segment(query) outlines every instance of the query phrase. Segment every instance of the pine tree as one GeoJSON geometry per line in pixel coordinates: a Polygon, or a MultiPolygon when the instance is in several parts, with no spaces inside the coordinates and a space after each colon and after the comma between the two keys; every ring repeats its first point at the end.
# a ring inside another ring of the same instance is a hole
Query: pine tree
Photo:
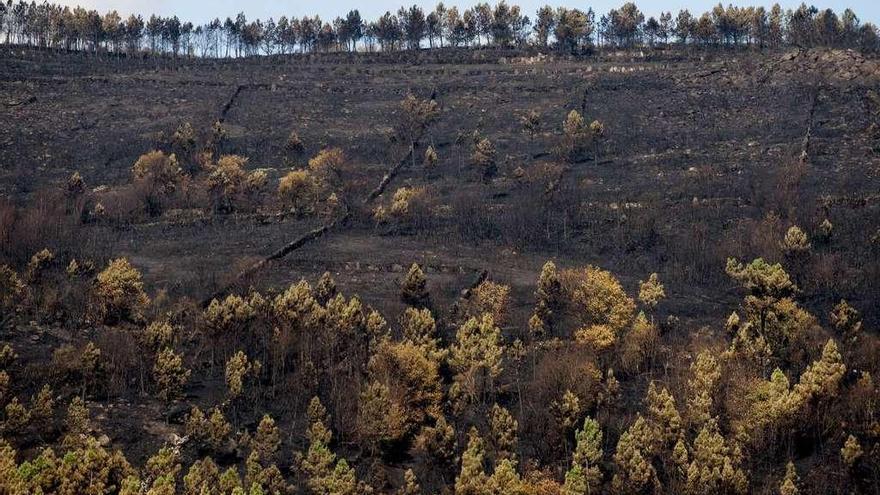
{"type": "Polygon", "coordinates": [[[307,480],[306,484],[312,493],[330,495],[357,495],[358,485],[354,472],[345,459],[337,459],[336,455],[328,448],[332,435],[326,424],[330,420],[326,410],[318,398],[314,397],[310,402],[307,412],[309,424],[306,435],[310,443],[306,454],[299,457],[299,465],[307,480]]]}
{"type": "Polygon", "coordinates": [[[490,412],[489,419],[494,457],[496,465],[502,460],[509,460],[516,463],[517,459],[518,437],[517,435],[518,423],[506,409],[495,403],[490,412]]]}
{"type": "Polygon", "coordinates": [[[702,350],[690,366],[691,377],[688,381],[688,410],[690,422],[697,426],[701,426],[713,417],[713,400],[721,376],[721,372],[717,361],[708,350],[702,350]]]}
{"type": "Polygon", "coordinates": [[[563,431],[567,433],[571,428],[575,427],[580,417],[581,411],[580,398],[570,390],[566,390],[560,401],[554,401],[551,405],[551,409],[563,431]]]}
{"type": "Polygon", "coordinates": [[[779,491],[779,495],[799,495],[800,491],[798,487],[799,478],[794,465],[790,460],[786,467],[786,473],[780,485],[779,491]]]}
{"type": "Polygon", "coordinates": [[[853,342],[861,335],[862,325],[861,319],[858,311],[847,303],[845,300],[841,300],[833,309],[830,316],[831,321],[834,328],[845,342],[853,342]]]}
{"type": "Polygon", "coordinates": [[[488,480],[484,470],[484,458],[485,454],[483,442],[475,428],[472,428],[468,434],[468,444],[466,449],[462,455],[460,474],[456,477],[455,484],[455,495],[486,495],[488,480]]]}
{"type": "Polygon", "coordinates": [[[158,397],[162,400],[169,403],[177,399],[180,395],[191,373],[190,370],[184,368],[182,357],[174,352],[171,348],[166,348],[157,355],[153,371],[154,378],[158,392],[158,397]]]}
{"type": "Polygon", "coordinates": [[[106,269],[99,273],[96,278],[94,291],[100,317],[110,323],[122,320],[131,320],[136,321],[142,319],[142,313],[150,301],[144,291],[140,273],[124,258],[120,258],[111,261],[106,269]]]}
{"type": "Polygon", "coordinates": [[[561,307],[563,295],[562,288],[558,272],[555,264],[551,261],[547,261],[543,266],[537,282],[535,293],[537,301],[534,313],[529,323],[533,334],[542,334],[547,328],[552,327],[554,313],[561,307]]]}
{"type": "Polygon", "coordinates": [[[651,428],[642,417],[638,416],[635,422],[620,436],[614,456],[615,472],[612,481],[612,491],[616,494],[634,495],[649,492],[656,492],[660,486],[656,470],[651,462],[652,452],[652,446],[655,442],[651,428]]]}
{"type": "Polygon", "coordinates": [[[13,397],[5,406],[5,415],[3,423],[3,430],[9,435],[15,435],[21,433],[21,430],[25,429],[29,423],[31,419],[30,411],[21,403],[17,397],[13,397]]]}
{"type": "Polygon", "coordinates": [[[657,273],[651,273],[647,281],[639,281],[639,293],[638,297],[640,302],[645,305],[652,314],[655,308],[660,301],[666,297],[664,287],[662,283],[660,283],[657,273]]]}
{"type": "Polygon", "coordinates": [[[227,396],[229,400],[235,400],[243,394],[244,390],[244,385],[246,377],[254,377],[258,376],[261,368],[259,361],[250,361],[243,351],[239,351],[227,361],[225,369],[225,379],[227,387],[227,396]]]}
{"type": "Polygon", "coordinates": [[[251,449],[256,453],[259,460],[265,467],[273,462],[278,452],[281,442],[279,430],[271,416],[264,415],[259,424],[256,432],[251,442],[251,449]]]}
{"type": "Polygon", "coordinates": [[[589,417],[584,420],[583,428],[575,433],[576,445],[570,470],[566,473],[563,491],[564,495],[586,495],[599,492],[602,482],[602,474],[600,468],[602,460],[602,445],[603,435],[598,422],[589,417]]]}
{"type": "Polygon", "coordinates": [[[494,473],[487,479],[485,493],[489,495],[527,495],[526,488],[519,475],[516,471],[515,461],[508,459],[504,459],[497,464],[494,473]]]}
{"type": "Polygon", "coordinates": [[[703,426],[694,442],[693,458],[688,469],[685,493],[689,495],[700,495],[708,493],[746,494],[748,489],[748,480],[743,470],[739,468],[737,460],[732,448],[728,446],[723,436],[719,433],[716,421],[712,419],[703,426]]]}
{"type": "Polygon", "coordinates": [[[217,488],[220,484],[220,472],[218,467],[211,457],[206,457],[200,460],[196,460],[190,467],[183,479],[184,483],[184,495],[193,495],[212,494],[217,492],[217,488]]]}
{"type": "Polygon", "coordinates": [[[836,395],[841,380],[846,370],[834,339],[829,339],[824,346],[820,360],[812,362],[801,375],[799,383],[795,386],[793,391],[795,396],[802,403],[807,403],[815,399],[832,397],[836,395]]]}
{"type": "Polygon", "coordinates": [[[314,396],[311,400],[307,409],[307,416],[309,423],[307,431],[307,438],[311,443],[320,442],[324,444],[329,444],[332,438],[332,433],[326,425],[330,423],[330,416],[318,397],[314,396]]]}
{"type": "Polygon", "coordinates": [[[487,138],[479,138],[475,140],[473,151],[471,157],[472,163],[481,170],[482,180],[486,182],[492,179],[497,171],[497,167],[496,158],[497,152],[492,142],[487,138]]]}
{"type": "Polygon", "coordinates": [[[419,264],[413,263],[410,268],[401,285],[401,301],[408,305],[418,308],[426,307],[429,303],[429,295],[427,289],[427,279],[419,264]]]}
{"type": "Polygon", "coordinates": [[[314,296],[317,302],[322,305],[326,305],[332,299],[337,296],[338,292],[335,280],[329,272],[324,272],[319,279],[314,289],[314,296]]]}
{"type": "Polygon", "coordinates": [[[842,461],[849,469],[853,469],[862,457],[864,453],[863,449],[858,440],[853,435],[849,435],[840,451],[842,461]]]}
{"type": "Polygon", "coordinates": [[[178,449],[167,447],[163,447],[154,455],[147,460],[144,470],[144,481],[147,486],[150,486],[148,493],[153,494],[174,494],[175,490],[177,477],[182,468],[180,461],[180,455],[178,449]]]}
{"type": "Polygon", "coordinates": [[[488,395],[494,394],[494,381],[501,373],[504,348],[501,339],[500,329],[495,324],[490,314],[484,314],[480,319],[472,318],[459,327],[456,333],[456,341],[450,348],[449,363],[455,374],[452,395],[458,397],[462,397],[467,402],[473,402],[488,395]]]}
{"type": "Polygon", "coordinates": [[[407,469],[404,474],[404,482],[403,486],[401,486],[396,495],[421,495],[422,493],[421,488],[415,475],[412,469],[407,469]]]}
{"type": "Polygon", "coordinates": [[[40,391],[31,399],[31,418],[34,422],[42,427],[48,426],[53,417],[54,401],[51,387],[47,384],[44,384],[40,391]]]}
{"type": "Polygon", "coordinates": [[[70,449],[79,448],[85,445],[86,439],[90,430],[89,419],[89,412],[83,400],[77,396],[72,399],[67,410],[65,421],[65,426],[66,432],[63,441],[65,447],[70,449]]]}
{"type": "Polygon", "coordinates": [[[682,436],[681,418],[675,404],[675,400],[665,387],[658,389],[653,381],[650,383],[646,398],[647,408],[647,417],[655,431],[654,438],[658,441],[660,446],[664,450],[673,448],[678,439],[682,436]]]}

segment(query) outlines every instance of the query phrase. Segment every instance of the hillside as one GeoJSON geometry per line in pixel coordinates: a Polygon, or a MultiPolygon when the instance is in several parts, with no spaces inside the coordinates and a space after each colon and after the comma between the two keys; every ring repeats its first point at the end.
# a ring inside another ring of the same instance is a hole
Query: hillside
{"type": "MultiPolygon", "coordinates": [[[[244,466],[251,451],[235,432],[255,429],[265,413],[282,429],[277,466],[298,490],[310,476],[293,458],[316,441],[305,437],[307,403],[317,395],[329,411],[335,453],[348,459],[360,480],[385,494],[402,485],[406,468],[414,470],[427,494],[451,490],[474,425],[483,436],[496,473],[504,456],[493,429],[496,402],[518,422],[520,473],[563,483],[585,417],[597,418],[605,435],[598,462],[607,492],[626,467],[619,440],[640,414],[657,423],[645,405],[674,396],[683,446],[695,456],[697,434],[722,434],[752,493],[776,493],[789,459],[796,464],[803,493],[875,493],[878,477],[877,389],[862,380],[877,372],[880,277],[880,59],[848,50],[603,50],[579,57],[510,50],[440,50],[400,54],[319,54],[216,60],[109,57],[2,46],[0,53],[0,262],[19,274],[21,287],[3,292],[3,338],[19,355],[9,369],[11,396],[31,397],[47,382],[59,399],[44,438],[22,431],[4,436],[27,459],[44,443],[60,449],[69,397],[84,396],[91,411],[91,432],[139,467],[163,445],[176,442],[184,468],[209,451],[221,467],[244,466]],[[384,343],[350,329],[319,291],[329,288],[363,304],[361,329],[372,309],[385,318],[395,346],[412,338],[407,308],[428,307],[438,345],[453,356],[471,317],[493,313],[505,364],[497,374],[444,357],[435,373],[439,404],[416,402],[416,380],[384,343]],[[168,342],[191,373],[172,399],[160,401],[154,371],[160,352],[138,340],[149,324],[167,321],[180,333],[168,342]],[[752,425],[745,413],[760,407],[752,392],[770,379],[775,368],[785,373],[805,424],[752,425]],[[150,303],[111,311],[97,274],[116,258],[125,258],[142,278],[150,303]],[[218,404],[233,424],[228,448],[199,448],[183,423],[193,405],[207,412],[218,404]],[[374,381],[385,387],[387,405],[405,403],[401,431],[370,435],[363,431],[364,392],[374,381]],[[710,399],[715,431],[696,416],[692,364],[701,351],[713,355],[724,373],[710,399]],[[844,362],[832,399],[797,388],[818,362],[834,361],[827,339],[844,362]],[[229,398],[223,364],[239,350],[262,362],[238,401],[229,398]],[[416,446],[426,428],[438,428],[434,407],[453,426],[456,445],[448,459],[436,459],[416,446]],[[210,312],[240,293],[257,314],[220,331],[210,312]],[[317,308],[282,318],[301,278],[309,282],[317,308]],[[845,477],[840,452],[850,434],[859,438],[867,458],[845,477]],[[841,299],[857,310],[862,332],[856,341],[839,317],[841,299]],[[543,292],[548,260],[559,269],[556,306],[543,292]],[[666,293],[655,306],[639,290],[654,272],[666,293]],[[100,373],[85,370],[82,356],[89,341],[99,348],[100,373]],[[742,349],[759,320],[768,352],[742,349]],[[581,398],[571,426],[565,422],[566,391],[581,398]],[[184,170],[170,178],[140,167],[171,166],[184,170]],[[428,280],[412,297],[413,263],[428,280]],[[609,406],[609,369],[620,396],[609,406]],[[303,322],[307,311],[323,314],[320,324],[303,322]],[[264,316],[253,294],[269,302],[264,316]],[[328,342],[320,332],[343,328],[328,342]],[[31,257],[46,247],[52,257],[31,257]],[[290,194],[277,192],[290,179],[290,194]]],[[[677,447],[677,435],[651,455],[665,494],[688,484],[661,449],[677,447]]]]}

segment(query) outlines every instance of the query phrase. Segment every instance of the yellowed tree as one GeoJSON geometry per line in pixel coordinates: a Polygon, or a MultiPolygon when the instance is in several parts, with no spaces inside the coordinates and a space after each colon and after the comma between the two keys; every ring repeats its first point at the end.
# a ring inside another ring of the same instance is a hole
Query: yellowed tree
{"type": "Polygon", "coordinates": [[[249,159],[238,155],[222,155],[207,178],[207,185],[214,207],[218,212],[227,213],[234,211],[242,199],[249,196],[251,197],[264,187],[267,179],[265,171],[257,170],[248,172],[244,169],[249,159]]]}
{"type": "Polygon", "coordinates": [[[674,446],[683,434],[681,417],[672,394],[664,387],[657,387],[655,382],[651,382],[645,399],[646,405],[646,418],[654,431],[653,437],[657,443],[656,453],[671,452],[674,446]]]}
{"type": "Polygon", "coordinates": [[[598,422],[589,417],[584,420],[582,428],[575,433],[576,445],[570,469],[566,472],[564,484],[562,490],[563,495],[587,495],[600,492],[602,483],[602,473],[600,468],[603,456],[602,447],[603,435],[598,422]]]}
{"type": "MultiPolygon", "coordinates": [[[[7,315],[11,317],[14,309],[20,305],[22,297],[26,288],[16,272],[7,265],[0,265],[0,307],[3,311],[3,315],[7,315]]],[[[0,317],[1,322],[3,317],[0,317]]]]}
{"type": "Polygon", "coordinates": [[[427,288],[427,278],[419,264],[413,263],[409,269],[405,277],[401,283],[401,301],[408,305],[420,308],[428,305],[430,300],[427,288]]]}
{"type": "Polygon", "coordinates": [[[297,214],[302,214],[312,210],[317,199],[318,189],[318,185],[311,173],[307,170],[294,170],[289,172],[280,180],[277,193],[280,201],[284,205],[297,214]]]}
{"type": "Polygon", "coordinates": [[[246,354],[242,351],[239,351],[227,361],[225,369],[225,378],[227,389],[227,400],[234,401],[239,398],[245,390],[245,382],[248,377],[257,377],[261,369],[261,362],[249,360],[246,354]]]}
{"type": "Polygon", "coordinates": [[[853,342],[857,340],[861,334],[862,326],[862,322],[859,312],[843,299],[833,307],[830,317],[831,321],[834,328],[840,336],[846,342],[853,342]]]}
{"type": "Polygon", "coordinates": [[[490,411],[489,418],[489,422],[491,434],[491,442],[493,457],[496,465],[503,460],[509,460],[516,464],[518,457],[517,451],[518,447],[518,421],[504,408],[495,403],[490,411]]]}
{"type": "Polygon", "coordinates": [[[323,148],[316,156],[309,160],[308,165],[309,170],[317,180],[321,186],[331,190],[337,188],[340,184],[343,168],[347,160],[343,151],[339,148],[323,148]]]}
{"type": "Polygon", "coordinates": [[[165,199],[176,191],[183,178],[183,174],[175,154],[167,155],[161,151],[152,151],[140,156],[132,168],[132,175],[134,183],[139,187],[143,194],[146,212],[153,216],[161,214],[164,207],[163,203],[165,199]]]}
{"type": "Polygon", "coordinates": [[[459,399],[461,405],[478,402],[484,403],[495,394],[494,380],[501,374],[504,349],[500,331],[489,314],[483,314],[481,318],[471,318],[459,327],[456,333],[456,341],[451,345],[448,361],[455,374],[450,393],[454,398],[459,399]]]}
{"type": "Polygon", "coordinates": [[[701,429],[694,442],[692,461],[688,467],[685,493],[689,495],[700,495],[708,493],[718,493],[743,494],[748,493],[749,483],[745,472],[739,467],[738,456],[735,451],[736,447],[731,447],[719,432],[715,420],[710,420],[701,429]]]}
{"type": "Polygon", "coordinates": [[[153,370],[153,375],[156,386],[158,397],[162,400],[169,403],[179,398],[185,385],[189,378],[191,371],[184,367],[182,356],[176,353],[170,348],[165,348],[157,354],[153,370]]]}
{"type": "Polygon", "coordinates": [[[855,468],[857,464],[862,458],[864,454],[864,450],[856,437],[849,434],[843,446],[840,451],[841,459],[846,467],[851,470],[855,468]]]}
{"type": "Polygon", "coordinates": [[[443,395],[441,387],[440,370],[440,363],[434,359],[423,349],[409,341],[395,342],[384,340],[378,346],[368,365],[370,379],[387,388],[392,410],[395,415],[390,431],[394,432],[399,423],[405,435],[413,435],[431,418],[438,418],[441,414],[441,403],[443,395]],[[403,416],[399,421],[397,415],[403,416]]]}
{"type": "Polygon", "coordinates": [[[582,269],[564,271],[561,276],[563,288],[571,304],[573,310],[580,320],[580,328],[575,331],[575,339],[580,343],[587,345],[600,352],[608,350],[615,345],[625,328],[631,323],[636,304],[626,293],[617,279],[609,272],[593,266],[588,266],[582,269]]]}
{"type": "Polygon", "coordinates": [[[482,180],[487,182],[491,180],[497,171],[497,152],[493,143],[487,138],[480,138],[475,141],[473,150],[471,156],[471,162],[481,171],[482,180]]]}
{"type": "Polygon", "coordinates": [[[721,374],[719,363],[709,350],[702,350],[691,364],[690,369],[691,376],[688,380],[688,400],[687,419],[693,426],[700,427],[713,417],[714,408],[713,399],[716,394],[721,374]]]}
{"type": "Polygon", "coordinates": [[[624,495],[647,493],[654,493],[659,491],[660,485],[656,470],[652,463],[653,447],[656,441],[653,430],[642,417],[638,416],[634,423],[620,436],[613,458],[615,469],[611,485],[613,493],[624,495]]]}
{"type": "Polygon", "coordinates": [[[628,372],[639,372],[645,363],[652,359],[655,354],[657,345],[659,341],[659,331],[652,321],[648,321],[644,313],[640,311],[627,331],[623,335],[620,347],[619,356],[621,368],[628,372]]]}
{"type": "Polygon", "coordinates": [[[657,273],[651,273],[647,281],[640,281],[638,298],[641,303],[647,308],[651,315],[652,324],[654,311],[658,303],[666,297],[664,285],[660,282],[657,273]]]}
{"type": "Polygon", "coordinates": [[[466,449],[462,455],[460,472],[455,481],[455,487],[454,491],[455,495],[485,495],[488,491],[488,478],[486,474],[484,465],[485,451],[483,441],[475,428],[472,428],[468,434],[468,444],[466,449]]]}
{"type": "Polygon", "coordinates": [[[799,480],[794,463],[789,461],[786,466],[786,472],[779,488],[779,495],[799,495],[800,491],[798,486],[799,480]]]}
{"type": "Polygon", "coordinates": [[[105,270],[98,274],[95,282],[94,293],[99,314],[107,321],[130,320],[138,320],[142,318],[142,312],[151,301],[145,292],[140,272],[130,264],[126,258],[118,258],[110,262],[105,270]]]}

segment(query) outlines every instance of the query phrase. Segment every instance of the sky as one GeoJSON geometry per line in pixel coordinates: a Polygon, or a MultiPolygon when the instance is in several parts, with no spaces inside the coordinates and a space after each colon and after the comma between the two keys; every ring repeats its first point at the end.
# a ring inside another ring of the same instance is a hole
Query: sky
{"type": "MultiPolygon", "coordinates": [[[[102,13],[114,9],[125,15],[135,13],[147,16],[153,13],[164,16],[176,15],[183,21],[190,21],[196,24],[206,23],[215,17],[223,19],[234,16],[239,12],[244,12],[249,19],[278,18],[283,15],[290,17],[301,17],[305,15],[320,15],[322,19],[331,20],[356,8],[366,20],[374,20],[388,10],[395,12],[406,0],[371,0],[364,2],[352,0],[297,1],[239,0],[60,0],[60,4],[77,5],[95,9],[102,13]]],[[[517,4],[532,19],[537,8],[546,4],[584,9],[590,7],[600,15],[623,4],[626,0],[597,0],[592,3],[568,2],[561,0],[507,0],[509,4],[517,4]]],[[[657,16],[661,10],[675,12],[686,7],[693,14],[710,10],[717,2],[706,0],[643,0],[635,2],[647,17],[651,15],[657,16]]],[[[831,8],[838,12],[850,7],[863,22],[880,23],[880,0],[826,0],[815,5],[820,8],[831,8]]],[[[766,3],[745,0],[741,2],[725,0],[723,4],[733,3],[739,6],[762,5],[768,8],[775,2],[770,0],[766,3]]],[[[426,10],[433,10],[437,0],[408,0],[409,4],[415,3],[426,10]]],[[[443,1],[446,6],[456,5],[461,10],[479,2],[474,1],[443,1]]],[[[780,5],[784,8],[795,8],[802,0],[779,0],[780,5]]]]}

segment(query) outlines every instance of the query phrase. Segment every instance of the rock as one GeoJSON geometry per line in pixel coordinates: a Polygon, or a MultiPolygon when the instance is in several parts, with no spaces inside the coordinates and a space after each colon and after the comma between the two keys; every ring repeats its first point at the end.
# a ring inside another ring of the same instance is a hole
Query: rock
{"type": "Polygon", "coordinates": [[[107,447],[111,442],[111,440],[109,436],[105,434],[101,434],[97,439],[98,443],[103,447],[107,447]]]}

